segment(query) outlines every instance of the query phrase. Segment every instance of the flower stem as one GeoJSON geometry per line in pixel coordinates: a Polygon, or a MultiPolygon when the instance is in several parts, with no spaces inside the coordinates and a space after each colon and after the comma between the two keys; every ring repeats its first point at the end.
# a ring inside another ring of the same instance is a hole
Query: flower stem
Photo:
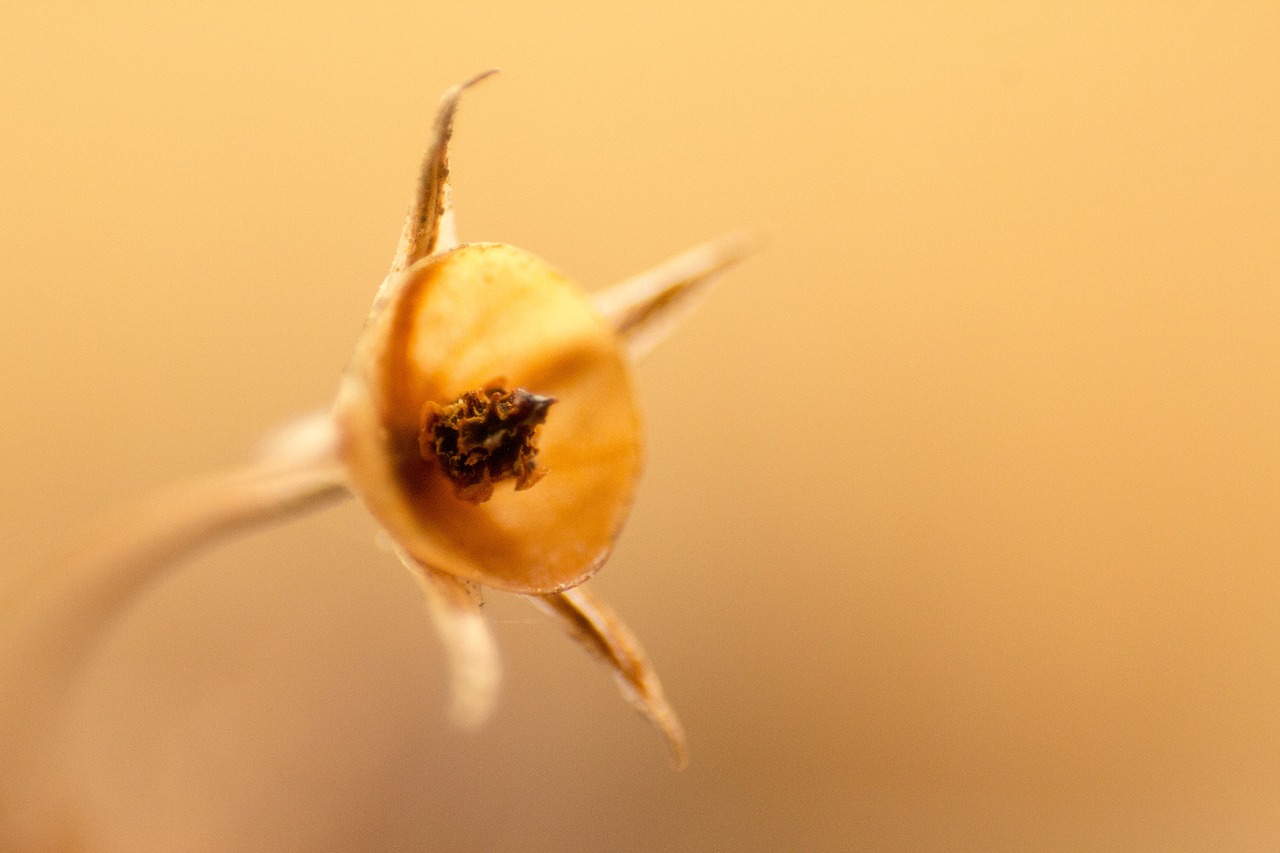
{"type": "Polygon", "coordinates": [[[327,415],[306,420],[275,443],[267,456],[239,468],[165,491],[102,520],[0,619],[0,848],[24,816],[39,820],[41,790],[54,776],[61,726],[98,649],[127,608],[175,562],[229,536],[321,506],[346,494],[345,475],[338,461],[332,423],[327,415]]]}

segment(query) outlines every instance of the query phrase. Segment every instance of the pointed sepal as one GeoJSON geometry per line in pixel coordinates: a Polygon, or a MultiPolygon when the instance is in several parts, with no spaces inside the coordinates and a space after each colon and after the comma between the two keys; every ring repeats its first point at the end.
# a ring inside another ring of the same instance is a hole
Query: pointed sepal
{"type": "Polygon", "coordinates": [[[690,249],[653,268],[614,285],[593,295],[595,306],[621,339],[631,361],[638,362],[670,334],[692,313],[720,274],[755,250],[760,240],[746,233],[734,233],[690,249]]]}
{"type": "Polygon", "coordinates": [[[434,120],[431,139],[423,158],[416,193],[405,222],[390,272],[391,276],[403,270],[418,260],[455,245],[456,239],[449,196],[449,149],[454,118],[462,92],[496,73],[499,69],[490,69],[451,88],[443,95],[434,120]]]}
{"type": "Polygon", "coordinates": [[[529,600],[542,610],[556,618],[567,633],[610,668],[624,697],[661,732],[667,742],[673,763],[679,768],[686,767],[688,760],[687,745],[683,729],[676,715],[666,699],[657,675],[638,640],[610,607],[592,595],[582,585],[563,592],[539,596],[529,596],[529,600]]]}
{"type": "Polygon", "coordinates": [[[450,677],[449,715],[454,724],[464,729],[475,729],[486,721],[494,707],[501,678],[501,672],[496,645],[488,623],[482,613],[479,593],[475,586],[461,579],[421,564],[402,551],[398,551],[401,560],[421,582],[433,621],[446,653],[450,677]]]}

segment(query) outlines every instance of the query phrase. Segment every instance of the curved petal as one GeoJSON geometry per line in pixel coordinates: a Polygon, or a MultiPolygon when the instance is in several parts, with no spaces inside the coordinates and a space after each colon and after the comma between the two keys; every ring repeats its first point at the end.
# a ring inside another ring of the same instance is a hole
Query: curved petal
{"type": "Polygon", "coordinates": [[[403,283],[366,327],[342,385],[335,409],[353,489],[403,550],[419,562],[488,587],[521,594],[547,594],[580,584],[603,563],[627,517],[641,468],[642,446],[640,419],[626,355],[583,291],[540,259],[508,245],[471,243],[417,262],[402,275],[403,283]],[[514,481],[500,482],[488,500],[478,503],[463,499],[435,456],[422,450],[423,412],[430,403],[446,407],[468,393],[496,384],[557,400],[538,432],[538,466],[549,472],[532,488],[517,491],[514,481]]]}
{"type": "Polygon", "coordinates": [[[449,176],[448,155],[454,117],[462,92],[496,73],[499,69],[490,69],[449,89],[443,96],[437,111],[433,126],[431,139],[423,159],[416,194],[405,222],[390,272],[392,276],[418,260],[443,249],[452,247],[456,239],[449,200],[449,176]]]}
{"type": "Polygon", "coordinates": [[[744,233],[734,233],[690,249],[659,265],[593,295],[594,304],[622,341],[632,363],[638,362],[680,325],[694,310],[720,274],[758,248],[759,239],[744,233]]]}
{"type": "Polygon", "coordinates": [[[467,729],[476,728],[488,718],[494,707],[501,675],[496,646],[487,621],[481,612],[479,592],[475,587],[465,581],[423,565],[402,550],[396,549],[402,561],[421,581],[433,620],[447,656],[451,683],[449,714],[454,724],[467,729]]]}
{"type": "Polygon", "coordinates": [[[549,595],[527,597],[535,606],[557,619],[565,630],[591,653],[610,667],[625,699],[653,724],[665,737],[673,762],[677,768],[685,767],[688,761],[687,744],[682,726],[666,699],[657,675],[637,639],[609,606],[579,586],[566,591],[549,595]]]}

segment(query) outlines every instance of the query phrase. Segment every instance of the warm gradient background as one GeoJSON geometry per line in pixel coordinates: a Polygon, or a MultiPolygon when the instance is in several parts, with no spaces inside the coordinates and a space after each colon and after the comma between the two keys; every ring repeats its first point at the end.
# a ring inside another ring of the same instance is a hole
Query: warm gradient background
{"type": "Polygon", "coordinates": [[[694,321],[640,370],[651,458],[632,523],[597,586],[643,637],[690,732],[694,765],[673,775],[658,738],[620,702],[607,676],[522,601],[491,597],[507,674],[497,719],[477,735],[458,734],[443,720],[442,658],[416,589],[355,505],[250,538],[189,565],[143,601],[106,651],[69,740],[104,851],[689,850],[1276,850],[1280,839],[1280,8],[1275,3],[606,4],[97,4],[7,2],[0,11],[0,587],[40,572],[71,533],[95,514],[159,485],[236,461],[276,422],[327,401],[390,257],[434,104],[445,86],[495,64],[507,72],[466,97],[457,131],[455,186],[463,238],[507,241],[541,254],[591,287],[618,279],[704,238],[745,225],[768,234],[769,248],[734,274],[694,321]]]}

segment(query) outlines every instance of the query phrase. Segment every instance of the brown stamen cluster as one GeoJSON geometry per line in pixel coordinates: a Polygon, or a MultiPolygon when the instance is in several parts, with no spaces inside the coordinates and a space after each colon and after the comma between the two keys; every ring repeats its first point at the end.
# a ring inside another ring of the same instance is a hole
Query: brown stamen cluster
{"type": "Polygon", "coordinates": [[[424,459],[436,459],[453,484],[457,498],[480,504],[491,497],[495,483],[514,478],[517,491],[530,488],[546,473],[535,464],[538,451],[535,441],[536,430],[545,420],[554,398],[536,395],[522,388],[487,387],[481,390],[469,391],[447,406],[428,401],[422,409],[419,449],[424,459]]]}

